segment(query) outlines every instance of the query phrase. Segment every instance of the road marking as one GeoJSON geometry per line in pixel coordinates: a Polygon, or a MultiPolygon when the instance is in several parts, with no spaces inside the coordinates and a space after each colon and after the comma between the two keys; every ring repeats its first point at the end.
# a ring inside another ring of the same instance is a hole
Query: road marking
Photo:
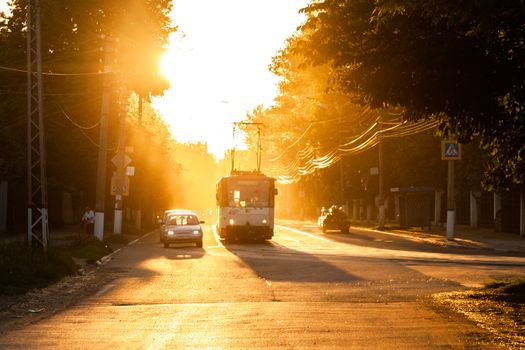
{"type": "Polygon", "coordinates": [[[95,296],[98,297],[105,293],[110,289],[116,286],[114,285],[116,284],[109,284],[105,286],[102,289],[96,293],[95,296]]]}
{"type": "MultiPolygon", "coordinates": [[[[102,265],[108,262],[113,256],[114,255],[118,253],[123,248],[118,248],[118,249],[101,258],[97,261],[97,264],[102,265]]],[[[153,230],[134,240],[128,243],[127,246],[129,246],[136,243],[141,240],[151,235],[157,231],[155,230],[153,230]]]]}
{"type": "Polygon", "coordinates": [[[303,231],[288,227],[280,225],[275,225],[275,227],[279,227],[277,228],[288,230],[295,233],[313,238],[324,242],[331,243],[335,243],[335,242],[319,236],[309,233],[303,231]]]}
{"type": "Polygon", "coordinates": [[[287,236],[279,236],[280,239],[288,240],[293,242],[295,243],[299,243],[300,241],[291,237],[287,236]]]}
{"type": "Polygon", "coordinates": [[[218,237],[217,229],[216,225],[211,225],[211,227],[213,235],[218,247],[220,247],[224,248],[224,246],[221,242],[219,235],[218,237]]]}

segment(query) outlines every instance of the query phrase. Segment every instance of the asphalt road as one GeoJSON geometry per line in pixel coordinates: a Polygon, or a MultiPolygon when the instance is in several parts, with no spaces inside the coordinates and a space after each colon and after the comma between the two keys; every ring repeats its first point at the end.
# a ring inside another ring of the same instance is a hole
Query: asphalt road
{"type": "Polygon", "coordinates": [[[277,226],[274,240],[264,243],[222,244],[209,226],[205,227],[204,248],[183,245],[164,248],[154,232],[114,254],[96,273],[106,277],[103,283],[76,302],[73,306],[33,323],[0,334],[0,349],[480,349],[498,349],[490,340],[488,332],[457,315],[440,309],[432,303],[430,297],[433,293],[464,289],[497,278],[525,274],[525,258],[480,251],[437,247],[371,233],[319,234],[314,227],[297,226],[293,227],[277,226]]]}

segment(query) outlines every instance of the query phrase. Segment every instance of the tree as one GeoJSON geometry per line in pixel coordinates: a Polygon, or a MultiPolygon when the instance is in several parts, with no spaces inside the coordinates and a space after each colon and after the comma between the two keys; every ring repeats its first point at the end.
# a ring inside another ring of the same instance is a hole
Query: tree
{"type": "MultiPolygon", "coordinates": [[[[100,112],[104,75],[105,46],[108,60],[113,66],[110,74],[111,105],[110,112],[109,153],[113,152],[116,142],[117,88],[126,82],[129,89],[147,98],[151,95],[157,95],[167,88],[167,83],[159,74],[159,60],[164,51],[168,36],[175,28],[171,27],[169,15],[172,2],[168,0],[134,0],[128,1],[76,0],[70,1],[50,0],[41,2],[42,61],[44,76],[44,113],[47,155],[47,173],[50,192],[67,188],[73,191],[86,193],[85,200],[89,200],[94,189],[97,156],[100,112]]],[[[0,152],[0,158],[9,167],[7,178],[24,179],[26,175],[26,105],[25,94],[26,76],[23,72],[26,68],[26,0],[13,0],[10,17],[0,19],[0,66],[9,69],[0,69],[1,93],[10,97],[0,100],[0,134],[3,143],[0,152]]],[[[165,137],[165,133],[152,133],[152,139],[165,137]]],[[[163,190],[157,187],[158,194],[163,190]]]]}
{"type": "Polygon", "coordinates": [[[500,1],[460,1],[386,0],[382,1],[362,0],[325,0],[313,2],[303,10],[309,17],[302,27],[294,53],[303,57],[305,63],[314,66],[327,64],[333,68],[333,86],[355,99],[373,106],[400,106],[404,108],[404,117],[408,119],[436,118],[440,120],[442,134],[456,134],[462,142],[468,142],[479,136],[481,146],[492,156],[485,173],[486,187],[506,187],[513,183],[520,184],[525,181],[525,126],[523,115],[525,111],[524,63],[525,53],[525,7],[520,0],[500,1]]]}
{"type": "Polygon", "coordinates": [[[144,224],[151,224],[151,219],[157,214],[169,208],[178,207],[182,200],[181,191],[182,164],[175,154],[178,146],[170,134],[169,127],[155,112],[149,104],[145,104],[142,116],[138,115],[137,107],[139,98],[137,94],[132,94],[129,101],[131,106],[128,116],[126,144],[132,147],[134,152],[130,154],[132,160],[131,165],[135,167],[135,174],[130,179],[130,194],[127,206],[133,209],[141,209],[144,224]]]}

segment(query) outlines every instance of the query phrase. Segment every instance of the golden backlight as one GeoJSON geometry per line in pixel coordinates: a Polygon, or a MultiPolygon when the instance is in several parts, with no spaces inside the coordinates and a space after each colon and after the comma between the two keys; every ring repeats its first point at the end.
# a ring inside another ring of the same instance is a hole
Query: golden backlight
{"type": "Polygon", "coordinates": [[[161,61],[161,72],[169,79],[171,87],[163,96],[154,100],[154,107],[171,126],[171,131],[178,142],[207,142],[209,151],[219,158],[224,157],[224,151],[232,147],[232,123],[244,119],[247,113],[259,105],[270,106],[277,92],[277,78],[267,70],[271,59],[284,44],[285,40],[305,18],[297,12],[307,4],[307,0],[226,0],[222,1],[208,0],[176,0],[173,5],[172,19],[179,30],[171,36],[168,49],[161,61]]]}

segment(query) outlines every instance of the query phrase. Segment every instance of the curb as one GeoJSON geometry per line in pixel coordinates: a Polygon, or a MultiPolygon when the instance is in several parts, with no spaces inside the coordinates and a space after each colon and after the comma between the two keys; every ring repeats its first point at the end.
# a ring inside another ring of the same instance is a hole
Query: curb
{"type": "Polygon", "coordinates": [[[444,235],[437,235],[425,237],[420,237],[426,233],[415,232],[414,236],[411,232],[386,231],[357,227],[357,230],[369,231],[387,235],[391,235],[412,241],[417,241],[435,245],[445,247],[450,247],[470,249],[481,250],[490,250],[495,252],[515,254],[525,254],[525,252],[522,252],[512,247],[495,246],[489,243],[481,241],[476,241],[465,238],[456,237],[449,241],[444,235]]]}
{"type": "Polygon", "coordinates": [[[111,260],[113,256],[122,250],[122,248],[132,245],[154,233],[157,230],[153,230],[128,243],[123,247],[119,248],[105,256],[96,261],[96,264],[100,266],[105,264],[111,260]]]}

